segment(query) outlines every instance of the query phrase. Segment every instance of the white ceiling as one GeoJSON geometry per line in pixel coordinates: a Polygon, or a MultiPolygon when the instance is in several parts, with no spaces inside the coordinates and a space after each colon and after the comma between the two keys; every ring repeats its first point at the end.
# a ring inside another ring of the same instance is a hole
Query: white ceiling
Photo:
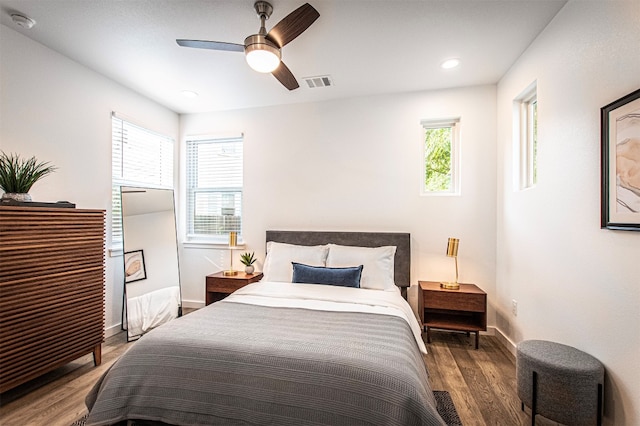
{"type": "MultiPolygon", "coordinates": [[[[320,12],[320,18],[299,37],[283,48],[283,60],[298,79],[301,88],[289,92],[270,74],[259,74],[248,67],[242,53],[182,48],[175,43],[176,38],[197,39],[243,43],[245,37],[258,31],[259,21],[250,0],[0,0],[1,23],[179,113],[188,113],[314,101],[386,93],[436,89],[496,83],[563,6],[567,0],[351,0],[307,0],[320,12]],[[334,87],[309,89],[301,78],[330,74],[334,87]],[[25,14],[38,22],[30,31],[16,26],[8,15],[15,12],[25,14]],[[456,70],[442,70],[439,63],[450,57],[459,57],[462,63],[456,70]],[[182,90],[196,91],[199,95],[195,100],[183,97],[182,90]]],[[[268,30],[305,0],[271,0],[274,12],[267,24],[268,30]]]]}

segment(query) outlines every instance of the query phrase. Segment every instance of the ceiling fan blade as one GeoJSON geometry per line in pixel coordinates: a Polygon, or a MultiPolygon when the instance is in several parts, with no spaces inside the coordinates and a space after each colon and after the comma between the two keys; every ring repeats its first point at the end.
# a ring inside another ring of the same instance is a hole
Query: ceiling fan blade
{"type": "Polygon", "coordinates": [[[234,43],[218,42],[214,41],[198,40],[194,40],[176,39],[177,44],[183,47],[187,47],[205,49],[227,51],[233,51],[244,52],[244,45],[234,43]]]}
{"type": "Polygon", "coordinates": [[[289,90],[298,89],[299,85],[292,73],[286,65],[281,61],[279,65],[272,73],[275,78],[289,90]]]}
{"type": "Polygon", "coordinates": [[[321,15],[314,7],[307,3],[292,12],[275,25],[268,33],[266,37],[281,47],[292,41],[308,28],[321,15]]]}

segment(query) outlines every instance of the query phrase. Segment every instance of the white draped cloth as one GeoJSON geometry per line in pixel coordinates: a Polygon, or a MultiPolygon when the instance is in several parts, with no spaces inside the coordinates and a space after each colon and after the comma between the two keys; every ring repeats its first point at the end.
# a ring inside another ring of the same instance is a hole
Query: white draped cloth
{"type": "Polygon", "coordinates": [[[178,314],[180,294],[180,290],[178,286],[173,286],[164,289],[156,290],[140,296],[131,298],[127,300],[127,310],[128,332],[130,336],[139,336],[173,319],[177,318],[178,314]]]}

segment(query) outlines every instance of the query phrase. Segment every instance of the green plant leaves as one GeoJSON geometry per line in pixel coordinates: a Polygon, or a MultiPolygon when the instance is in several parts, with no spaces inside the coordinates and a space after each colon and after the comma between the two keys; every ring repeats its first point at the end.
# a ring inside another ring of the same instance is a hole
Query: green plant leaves
{"type": "Polygon", "coordinates": [[[56,168],[47,162],[40,162],[34,157],[25,160],[16,154],[6,154],[3,150],[0,155],[0,187],[7,193],[28,193],[32,186],[40,179],[56,170],[56,168]]]}
{"type": "Polygon", "coordinates": [[[247,252],[241,255],[241,263],[247,266],[249,266],[253,264],[257,259],[254,256],[255,253],[254,252],[250,253],[247,252]]]}

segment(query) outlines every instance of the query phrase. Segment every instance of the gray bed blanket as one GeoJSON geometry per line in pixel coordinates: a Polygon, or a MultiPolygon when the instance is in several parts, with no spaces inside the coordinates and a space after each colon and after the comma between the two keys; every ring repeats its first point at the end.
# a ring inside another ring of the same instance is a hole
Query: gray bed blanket
{"type": "Polygon", "coordinates": [[[128,419],[151,420],[178,425],[445,425],[438,414],[423,359],[408,325],[403,319],[380,314],[322,311],[293,308],[269,307],[222,301],[208,306],[157,328],[141,338],[100,378],[85,400],[90,412],[86,425],[109,425],[128,419]]]}

